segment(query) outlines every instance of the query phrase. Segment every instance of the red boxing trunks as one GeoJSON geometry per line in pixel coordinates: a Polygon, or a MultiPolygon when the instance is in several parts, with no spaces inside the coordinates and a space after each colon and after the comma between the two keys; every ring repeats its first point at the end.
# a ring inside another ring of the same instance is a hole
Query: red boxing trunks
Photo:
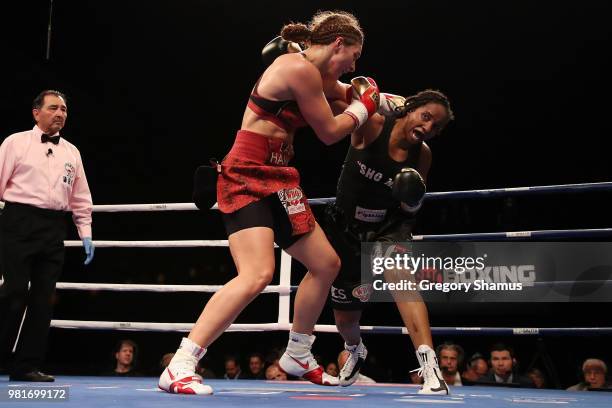
{"type": "Polygon", "coordinates": [[[217,199],[220,211],[227,214],[232,213],[252,203],[262,199],[272,194],[277,194],[286,212],[292,227],[292,235],[299,235],[312,231],[315,225],[315,220],[305,195],[299,185],[300,179],[297,169],[286,165],[293,156],[292,146],[279,139],[267,137],[260,134],[248,131],[241,130],[236,134],[236,139],[232,148],[221,164],[221,171],[217,183],[217,199]]]}

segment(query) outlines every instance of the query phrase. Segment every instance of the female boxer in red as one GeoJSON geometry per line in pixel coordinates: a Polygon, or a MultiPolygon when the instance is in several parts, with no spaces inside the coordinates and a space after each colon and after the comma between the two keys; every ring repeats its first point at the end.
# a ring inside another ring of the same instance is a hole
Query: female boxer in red
{"type": "Polygon", "coordinates": [[[353,100],[343,113],[335,117],[324,94],[324,83],[333,83],[343,74],[354,71],[356,60],[360,57],[363,43],[363,33],[356,18],[345,12],[318,12],[308,25],[290,24],[283,27],[280,35],[287,41],[304,42],[309,45],[307,51],[280,56],[265,71],[254,86],[233,146],[223,161],[217,187],[217,196],[228,236],[230,249],[239,274],[217,292],[208,302],[188,337],[184,338],[172,361],[160,377],[159,387],[169,392],[191,394],[211,394],[213,389],[194,374],[195,365],[212,342],[223,333],[239,314],[270,282],[275,271],[274,242],[309,269],[297,291],[294,307],[293,325],[286,351],[280,361],[281,368],[290,374],[303,377],[318,385],[338,385],[338,379],[325,374],[310,352],[314,337],[312,332],[340,266],[340,261],[314,218],[299,184],[299,175],[296,169],[287,165],[293,154],[292,143],[295,129],[308,124],[325,144],[336,142],[363,124],[378,108],[379,97],[376,85],[372,80],[361,77],[353,80],[353,100]]]}

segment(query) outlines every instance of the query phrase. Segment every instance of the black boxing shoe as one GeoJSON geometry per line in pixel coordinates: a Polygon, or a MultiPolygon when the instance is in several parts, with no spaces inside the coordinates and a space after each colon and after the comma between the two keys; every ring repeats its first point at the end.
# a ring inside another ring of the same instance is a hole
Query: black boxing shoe
{"type": "Polygon", "coordinates": [[[56,380],[53,376],[45,374],[39,371],[35,370],[30,372],[24,373],[14,373],[10,374],[9,379],[11,381],[16,381],[37,382],[53,382],[56,380]]]}

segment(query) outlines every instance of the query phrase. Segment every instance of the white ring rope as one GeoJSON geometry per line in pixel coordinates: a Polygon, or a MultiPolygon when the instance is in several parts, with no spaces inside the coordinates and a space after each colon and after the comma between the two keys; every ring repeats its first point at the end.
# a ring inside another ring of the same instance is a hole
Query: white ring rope
{"type": "MultiPolygon", "coordinates": [[[[85,283],[63,282],[58,282],[55,288],[66,290],[92,290],[115,291],[153,292],[161,293],[178,292],[189,292],[214,293],[221,289],[224,285],[172,285],[150,284],[122,284],[100,283],[85,283]]],[[[269,285],[260,293],[278,293],[282,295],[289,295],[292,290],[291,286],[269,285]]]]}
{"type": "MultiPolygon", "coordinates": [[[[608,191],[612,189],[612,182],[600,182],[596,183],[586,183],[555,185],[504,188],[490,189],[472,190],[433,192],[426,193],[426,199],[460,198],[471,197],[496,196],[504,196],[515,195],[518,193],[524,194],[551,193],[561,193],[591,191],[608,191]]],[[[107,205],[93,205],[93,212],[147,212],[170,211],[194,211],[198,210],[194,203],[154,203],[152,204],[129,204],[107,205]]],[[[335,198],[330,198],[310,199],[309,204],[314,205],[335,201],[335,198]]],[[[217,203],[211,209],[218,209],[217,203]]]]}
{"type": "MultiPolygon", "coordinates": [[[[269,285],[261,293],[279,293],[279,311],[277,323],[233,324],[225,331],[232,332],[259,331],[287,331],[291,329],[290,317],[291,273],[291,257],[283,250],[281,256],[279,285],[269,285]]],[[[63,320],[52,320],[51,326],[56,328],[172,332],[189,332],[194,323],[124,322],[63,320]]],[[[217,292],[223,285],[167,285],[145,284],[111,284],[58,282],[56,288],[68,290],[96,290],[158,292],[217,292]]],[[[603,333],[612,333],[612,328],[497,328],[475,327],[432,327],[432,333],[437,334],[449,333],[456,334],[468,333],[529,335],[547,333],[603,333]]],[[[458,196],[495,193],[500,195],[519,191],[540,192],[560,192],[583,191],[612,188],[612,183],[586,183],[569,185],[524,187],[518,188],[487,190],[477,190],[453,192],[427,193],[430,198],[458,196]]],[[[94,241],[97,247],[152,248],[219,247],[228,247],[228,240],[176,240],[174,241],[94,241]]],[[[166,211],[194,211],[199,209],[192,203],[175,203],[165,204],[154,204],[94,205],[93,212],[143,212],[166,211]]],[[[362,326],[361,331],[366,332],[408,334],[406,327],[362,326]]],[[[546,233],[550,231],[519,231],[494,234],[506,234],[508,238],[526,236],[531,236],[536,233],[546,233]]],[[[318,332],[338,333],[335,325],[316,325],[314,329],[318,332]]],[[[81,240],[65,241],[65,247],[82,247],[81,240]]],[[[309,199],[314,204],[321,204],[335,199],[309,199]]],[[[428,235],[414,237],[418,240],[426,240],[428,235]]],[[[212,209],[218,209],[216,204],[212,209]]]]}
{"type": "MultiPolygon", "coordinates": [[[[600,228],[598,229],[543,230],[523,231],[514,231],[483,233],[446,234],[426,235],[413,235],[413,241],[429,241],[433,240],[442,241],[453,241],[469,239],[492,240],[490,239],[533,238],[574,237],[581,237],[612,236],[612,228],[600,228]]],[[[151,248],[149,247],[160,248],[170,247],[177,248],[200,247],[228,247],[228,240],[184,240],[162,241],[96,241],[93,243],[98,247],[151,248]]],[[[64,241],[65,247],[81,247],[83,242],[74,240],[72,241],[64,241]]]]}
{"type": "MultiPolygon", "coordinates": [[[[183,292],[214,293],[221,289],[224,285],[181,285],[151,284],[141,284],[123,283],[119,284],[113,283],[87,283],[65,282],[57,282],[55,288],[65,290],[100,291],[139,292],[149,292],[162,293],[183,292]]],[[[544,286],[548,287],[557,286],[586,285],[608,285],[612,284],[612,280],[580,280],[578,281],[537,281],[532,283],[536,286],[544,286]]],[[[288,295],[297,290],[297,286],[281,285],[267,285],[261,293],[277,293],[281,295],[288,295]]]]}
{"type": "MultiPolygon", "coordinates": [[[[183,248],[206,247],[229,247],[228,240],[180,240],[148,241],[129,241],[107,240],[95,240],[94,243],[97,248],[105,247],[134,248],[183,248]]],[[[83,245],[82,241],[76,240],[63,241],[66,247],[82,247],[83,245]]],[[[273,244],[275,248],[279,247],[275,244],[273,244]]]]}
{"type": "MultiPolygon", "coordinates": [[[[139,248],[144,248],[148,247],[157,248],[168,248],[172,247],[177,248],[202,247],[229,247],[228,240],[195,240],[153,241],[120,241],[96,240],[94,242],[96,248],[105,247],[139,248]]],[[[65,241],[64,244],[67,247],[82,247],[82,241],[75,240],[71,241],[65,241]]]]}
{"type": "MultiPolygon", "coordinates": [[[[130,204],[108,205],[93,205],[93,212],[145,212],[168,211],[190,211],[199,210],[194,203],[155,203],[153,204],[130,204]]],[[[215,203],[214,209],[218,208],[215,203]]]]}
{"type": "MultiPolygon", "coordinates": [[[[158,332],[188,332],[193,328],[193,323],[186,323],[134,322],[87,321],[75,320],[52,320],[51,326],[56,328],[73,329],[113,330],[143,331],[158,332]]],[[[281,325],[277,323],[259,323],[257,324],[233,324],[225,331],[232,332],[274,331],[283,330],[289,330],[291,325],[281,325]]]]}
{"type": "MultiPolygon", "coordinates": [[[[437,335],[469,334],[490,335],[498,335],[503,334],[524,336],[550,334],[559,335],[612,334],[612,327],[577,327],[573,328],[561,327],[542,328],[534,327],[431,327],[432,334],[437,335]]],[[[193,328],[193,323],[129,322],[62,320],[52,320],[51,326],[57,328],[72,329],[138,331],[157,332],[188,332],[193,328]]],[[[228,328],[226,332],[254,332],[277,331],[291,331],[291,323],[261,323],[239,324],[234,323],[228,328]]],[[[400,334],[408,335],[408,330],[404,327],[378,326],[361,326],[361,331],[365,333],[400,334]]],[[[335,325],[315,325],[314,331],[321,333],[339,333],[335,325]]]]}

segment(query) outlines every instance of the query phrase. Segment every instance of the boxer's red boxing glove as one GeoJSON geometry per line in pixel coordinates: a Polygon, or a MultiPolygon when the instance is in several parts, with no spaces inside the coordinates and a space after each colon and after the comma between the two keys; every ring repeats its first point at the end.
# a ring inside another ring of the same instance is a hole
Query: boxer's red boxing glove
{"type": "Polygon", "coordinates": [[[375,81],[371,78],[361,77],[360,76],[351,80],[352,97],[353,98],[350,104],[344,112],[352,117],[355,121],[356,129],[363,125],[371,115],[377,112],[380,102],[380,97],[378,87],[375,81]]]}

